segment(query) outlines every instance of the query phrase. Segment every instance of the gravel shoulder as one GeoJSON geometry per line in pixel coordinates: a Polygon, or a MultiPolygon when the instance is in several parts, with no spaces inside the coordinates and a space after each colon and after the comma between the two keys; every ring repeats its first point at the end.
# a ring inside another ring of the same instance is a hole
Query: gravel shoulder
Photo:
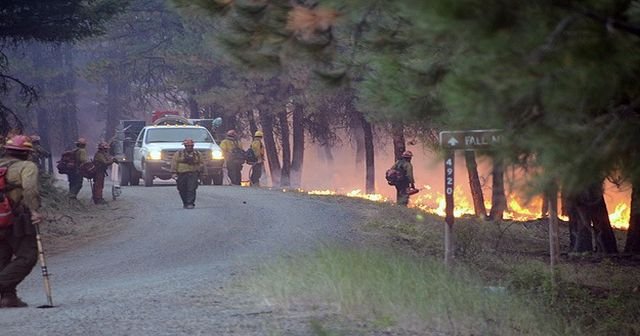
{"type": "MultiPolygon", "coordinates": [[[[46,302],[39,270],[35,269],[19,288],[19,294],[33,306],[24,309],[0,310],[1,335],[201,335],[226,334],[253,335],[304,335],[313,333],[313,324],[309,321],[339,318],[337,312],[290,307],[284,310],[247,294],[236,284],[262,264],[284,256],[312,251],[321,246],[340,244],[354,246],[365,242],[357,226],[372,212],[358,200],[351,202],[266,189],[206,186],[198,189],[197,207],[193,210],[183,210],[174,185],[148,187],[126,187],[121,198],[104,206],[87,205],[74,211],[70,218],[58,216],[55,224],[43,229],[53,290],[55,309],[37,309],[33,307],[46,302]]],[[[89,199],[86,187],[80,199],[89,199]]]]}

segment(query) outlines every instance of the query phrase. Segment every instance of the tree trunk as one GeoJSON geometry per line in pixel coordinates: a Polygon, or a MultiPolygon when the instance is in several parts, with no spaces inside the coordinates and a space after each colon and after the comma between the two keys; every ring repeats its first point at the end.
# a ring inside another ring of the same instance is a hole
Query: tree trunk
{"type": "Polygon", "coordinates": [[[487,215],[486,208],[484,202],[484,198],[477,168],[476,156],[474,151],[465,151],[465,160],[468,174],[469,178],[470,188],[474,206],[475,214],[478,217],[484,219],[487,215]]]}
{"type": "Polygon", "coordinates": [[[122,81],[117,75],[115,75],[108,78],[107,87],[106,112],[106,128],[103,140],[109,140],[114,134],[116,126],[119,124],[119,120],[122,119],[122,112],[124,108],[126,99],[125,96],[128,89],[126,88],[127,84],[122,81]]]}
{"type": "Polygon", "coordinates": [[[304,140],[305,136],[304,129],[304,109],[302,104],[296,103],[293,108],[292,124],[293,128],[293,149],[291,169],[291,181],[293,186],[297,187],[301,187],[301,181],[303,165],[305,141],[304,140]]]}
{"type": "Polygon", "coordinates": [[[569,218],[570,240],[570,252],[577,253],[592,252],[593,248],[591,228],[590,221],[587,215],[579,209],[577,196],[572,196],[564,195],[564,202],[566,214],[569,218]]]}
{"type": "Polygon", "coordinates": [[[259,111],[262,128],[264,135],[263,139],[265,147],[265,152],[273,186],[279,186],[280,182],[281,167],[278,156],[273,127],[274,125],[274,117],[269,112],[259,111]]]}
{"type": "Polygon", "coordinates": [[[366,155],[365,142],[364,126],[360,122],[352,123],[351,129],[353,130],[353,137],[355,141],[356,146],[355,161],[355,169],[358,171],[362,171],[365,167],[365,159],[366,155]]]}
{"type": "Polygon", "coordinates": [[[404,133],[404,128],[402,124],[393,123],[392,128],[392,133],[394,152],[394,160],[399,160],[406,149],[404,133]]]}
{"type": "Polygon", "coordinates": [[[291,154],[290,135],[289,127],[288,118],[286,110],[285,111],[279,112],[278,115],[280,130],[281,134],[282,156],[282,165],[280,183],[280,187],[289,187],[290,185],[291,154]]]}
{"type": "Polygon", "coordinates": [[[253,136],[258,129],[256,123],[254,113],[254,109],[252,109],[247,111],[247,115],[251,134],[252,138],[253,136]]]}
{"type": "Polygon", "coordinates": [[[632,186],[632,193],[630,207],[630,216],[629,227],[627,233],[626,241],[624,251],[626,253],[640,254],[640,185],[638,182],[634,182],[632,186]]]}
{"type": "Polygon", "coordinates": [[[507,207],[504,186],[504,164],[503,160],[498,158],[494,158],[494,161],[492,175],[493,182],[492,193],[492,206],[490,211],[489,220],[502,220],[504,212],[507,207]]]}
{"type": "Polygon", "coordinates": [[[367,194],[371,194],[375,193],[375,174],[374,155],[373,133],[371,124],[365,119],[363,114],[360,113],[361,118],[361,122],[364,135],[365,158],[366,170],[366,178],[365,176],[366,183],[365,188],[367,194]]]}
{"type": "Polygon", "coordinates": [[[582,204],[587,210],[593,225],[594,235],[596,246],[596,251],[601,253],[610,254],[618,253],[616,238],[610,223],[604,197],[604,192],[602,183],[591,186],[587,191],[587,197],[584,204],[582,204]]]}
{"type": "Polygon", "coordinates": [[[190,114],[190,118],[193,119],[199,119],[200,117],[199,105],[197,101],[194,97],[196,93],[195,89],[192,89],[189,94],[188,99],[188,106],[190,114]]]}

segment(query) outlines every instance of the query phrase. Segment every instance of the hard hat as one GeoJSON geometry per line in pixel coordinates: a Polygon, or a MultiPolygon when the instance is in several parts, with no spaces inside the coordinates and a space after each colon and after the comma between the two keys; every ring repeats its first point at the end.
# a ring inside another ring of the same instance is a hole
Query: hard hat
{"type": "Polygon", "coordinates": [[[232,129],[233,130],[228,130],[226,134],[229,137],[235,138],[237,135],[236,131],[232,129]]]}
{"type": "Polygon", "coordinates": [[[259,130],[255,132],[254,137],[263,137],[263,132],[259,130]]]}
{"type": "Polygon", "coordinates": [[[41,139],[41,137],[36,134],[30,136],[32,142],[39,142],[41,139]]]}
{"type": "Polygon", "coordinates": [[[109,149],[110,147],[111,146],[107,143],[105,142],[101,142],[99,143],[97,148],[100,149],[109,149]]]}
{"type": "Polygon", "coordinates": [[[32,143],[30,138],[26,136],[22,135],[16,135],[9,139],[4,146],[5,149],[8,149],[20,151],[32,151],[33,149],[32,143]]]}
{"type": "Polygon", "coordinates": [[[194,146],[194,141],[190,138],[186,138],[183,142],[183,144],[185,147],[190,146],[194,146]]]}
{"type": "Polygon", "coordinates": [[[413,155],[411,151],[405,151],[404,153],[403,151],[402,157],[405,158],[412,158],[413,155]]]}
{"type": "Polygon", "coordinates": [[[86,139],[82,137],[81,137],[77,139],[76,144],[81,145],[86,145],[87,143],[86,139]]]}

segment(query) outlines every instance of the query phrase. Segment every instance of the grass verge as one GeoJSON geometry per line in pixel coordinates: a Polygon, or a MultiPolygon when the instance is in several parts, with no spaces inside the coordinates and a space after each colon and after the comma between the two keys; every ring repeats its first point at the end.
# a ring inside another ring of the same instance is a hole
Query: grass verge
{"type": "MultiPolygon", "coordinates": [[[[368,205],[356,202],[368,219],[362,227],[373,237],[367,250],[326,248],[315,254],[295,257],[265,266],[249,283],[250,288],[268,301],[285,308],[302,305],[311,310],[330,307],[334,317],[346,317],[360,326],[364,320],[373,333],[394,334],[437,335],[639,335],[640,294],[637,281],[640,277],[639,261],[599,256],[564,256],[553,281],[547,265],[548,255],[548,230],[545,222],[487,222],[469,218],[458,220],[454,229],[456,237],[456,268],[450,273],[442,268],[442,219],[410,209],[378,204],[368,205]]],[[[312,319],[311,333],[318,334],[341,335],[331,331],[331,321],[312,319]]],[[[561,244],[566,251],[568,243],[568,234],[563,227],[561,244]]]]}
{"type": "Polygon", "coordinates": [[[420,333],[438,333],[462,335],[561,335],[574,333],[576,329],[533,305],[523,297],[508,291],[502,287],[490,287],[466,268],[460,267],[448,273],[439,261],[428,259],[419,260],[388,251],[364,250],[348,250],[337,248],[326,248],[316,254],[283,261],[264,268],[260,276],[251,282],[251,286],[256,292],[264,294],[279,304],[303,304],[333,306],[339,314],[370,321],[374,328],[382,329],[395,327],[420,333]]]}

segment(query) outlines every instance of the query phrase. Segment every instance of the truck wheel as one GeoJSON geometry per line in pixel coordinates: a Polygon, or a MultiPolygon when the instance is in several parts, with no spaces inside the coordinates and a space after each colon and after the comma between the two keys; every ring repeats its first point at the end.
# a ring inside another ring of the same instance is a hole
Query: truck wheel
{"type": "Polygon", "coordinates": [[[216,185],[222,185],[223,183],[223,174],[221,173],[212,176],[213,184],[216,185]]]}
{"type": "Polygon", "coordinates": [[[121,164],[120,171],[120,184],[121,186],[125,186],[129,185],[131,178],[131,167],[127,164],[121,164]]]}
{"type": "Polygon", "coordinates": [[[141,174],[131,165],[130,168],[130,184],[133,186],[138,186],[140,183],[141,174]]]}
{"type": "Polygon", "coordinates": [[[143,175],[144,183],[145,187],[148,187],[153,186],[153,180],[154,178],[152,174],[143,166],[143,175]]]}

